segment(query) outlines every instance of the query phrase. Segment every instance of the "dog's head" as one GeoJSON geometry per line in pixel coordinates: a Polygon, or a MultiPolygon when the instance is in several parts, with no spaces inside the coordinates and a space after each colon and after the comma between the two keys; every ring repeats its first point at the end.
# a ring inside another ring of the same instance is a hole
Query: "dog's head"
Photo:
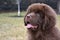
{"type": "Polygon", "coordinates": [[[49,6],[45,4],[36,3],[31,5],[30,5],[27,10],[27,14],[26,14],[24,19],[25,27],[26,25],[27,29],[36,30],[44,30],[49,29],[55,26],[56,22],[56,18],[55,15],[56,17],[56,12],[49,6]]]}

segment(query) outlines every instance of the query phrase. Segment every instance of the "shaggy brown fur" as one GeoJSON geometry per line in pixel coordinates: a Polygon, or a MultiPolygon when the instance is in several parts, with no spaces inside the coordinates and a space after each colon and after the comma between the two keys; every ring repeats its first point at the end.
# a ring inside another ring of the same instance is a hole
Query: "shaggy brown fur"
{"type": "Polygon", "coordinates": [[[41,3],[42,4],[38,3],[36,3],[31,5],[30,5],[27,10],[27,13],[24,19],[25,26],[27,26],[27,24],[29,24],[36,25],[33,27],[29,28],[27,28],[28,32],[28,40],[60,40],[60,35],[59,30],[55,27],[56,23],[56,13],[49,5],[41,3]],[[35,26],[36,26],[37,26],[36,28],[35,26]],[[28,15],[30,16],[27,16],[28,15]]]}

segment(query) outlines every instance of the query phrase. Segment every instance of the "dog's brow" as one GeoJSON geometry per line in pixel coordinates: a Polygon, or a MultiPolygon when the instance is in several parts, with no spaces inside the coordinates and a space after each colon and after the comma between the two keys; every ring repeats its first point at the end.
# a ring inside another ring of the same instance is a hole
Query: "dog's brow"
{"type": "Polygon", "coordinates": [[[32,15],[36,15],[33,13],[29,13],[28,16],[32,15]]]}

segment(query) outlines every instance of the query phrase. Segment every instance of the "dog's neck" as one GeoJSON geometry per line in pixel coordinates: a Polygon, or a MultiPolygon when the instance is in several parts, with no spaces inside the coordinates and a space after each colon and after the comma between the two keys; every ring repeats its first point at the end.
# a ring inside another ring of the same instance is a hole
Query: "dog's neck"
{"type": "Polygon", "coordinates": [[[42,40],[46,40],[47,37],[55,37],[56,33],[55,35],[56,32],[57,31],[52,29],[56,29],[54,28],[50,29],[52,30],[47,30],[43,31],[42,30],[34,31],[28,30],[29,34],[33,40],[38,40],[36,39],[42,40]],[[53,32],[54,30],[55,32],[53,32]],[[50,36],[51,35],[53,36],[50,36]]]}

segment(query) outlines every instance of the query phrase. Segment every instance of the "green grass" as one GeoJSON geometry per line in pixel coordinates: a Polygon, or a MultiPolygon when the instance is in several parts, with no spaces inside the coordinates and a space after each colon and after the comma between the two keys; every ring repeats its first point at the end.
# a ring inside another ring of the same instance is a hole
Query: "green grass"
{"type": "MultiPolygon", "coordinates": [[[[23,22],[23,17],[17,17],[17,12],[11,12],[9,13],[0,13],[0,40],[24,40],[25,36],[24,38],[25,32],[26,28],[25,30],[23,22]]],[[[23,13],[20,14],[23,16],[23,13]]]]}
{"type": "Polygon", "coordinates": [[[58,15],[57,18],[57,25],[60,29],[60,15],[58,15]]]}
{"type": "MultiPolygon", "coordinates": [[[[8,12],[10,13],[6,12],[8,13],[0,13],[0,40],[25,40],[26,28],[24,26],[24,21],[23,23],[24,17],[24,16],[26,12],[21,12],[21,17],[17,17],[17,12],[8,12]]],[[[60,26],[60,23],[59,25],[60,21],[60,15],[58,15],[57,18],[57,26],[60,26]]]]}

